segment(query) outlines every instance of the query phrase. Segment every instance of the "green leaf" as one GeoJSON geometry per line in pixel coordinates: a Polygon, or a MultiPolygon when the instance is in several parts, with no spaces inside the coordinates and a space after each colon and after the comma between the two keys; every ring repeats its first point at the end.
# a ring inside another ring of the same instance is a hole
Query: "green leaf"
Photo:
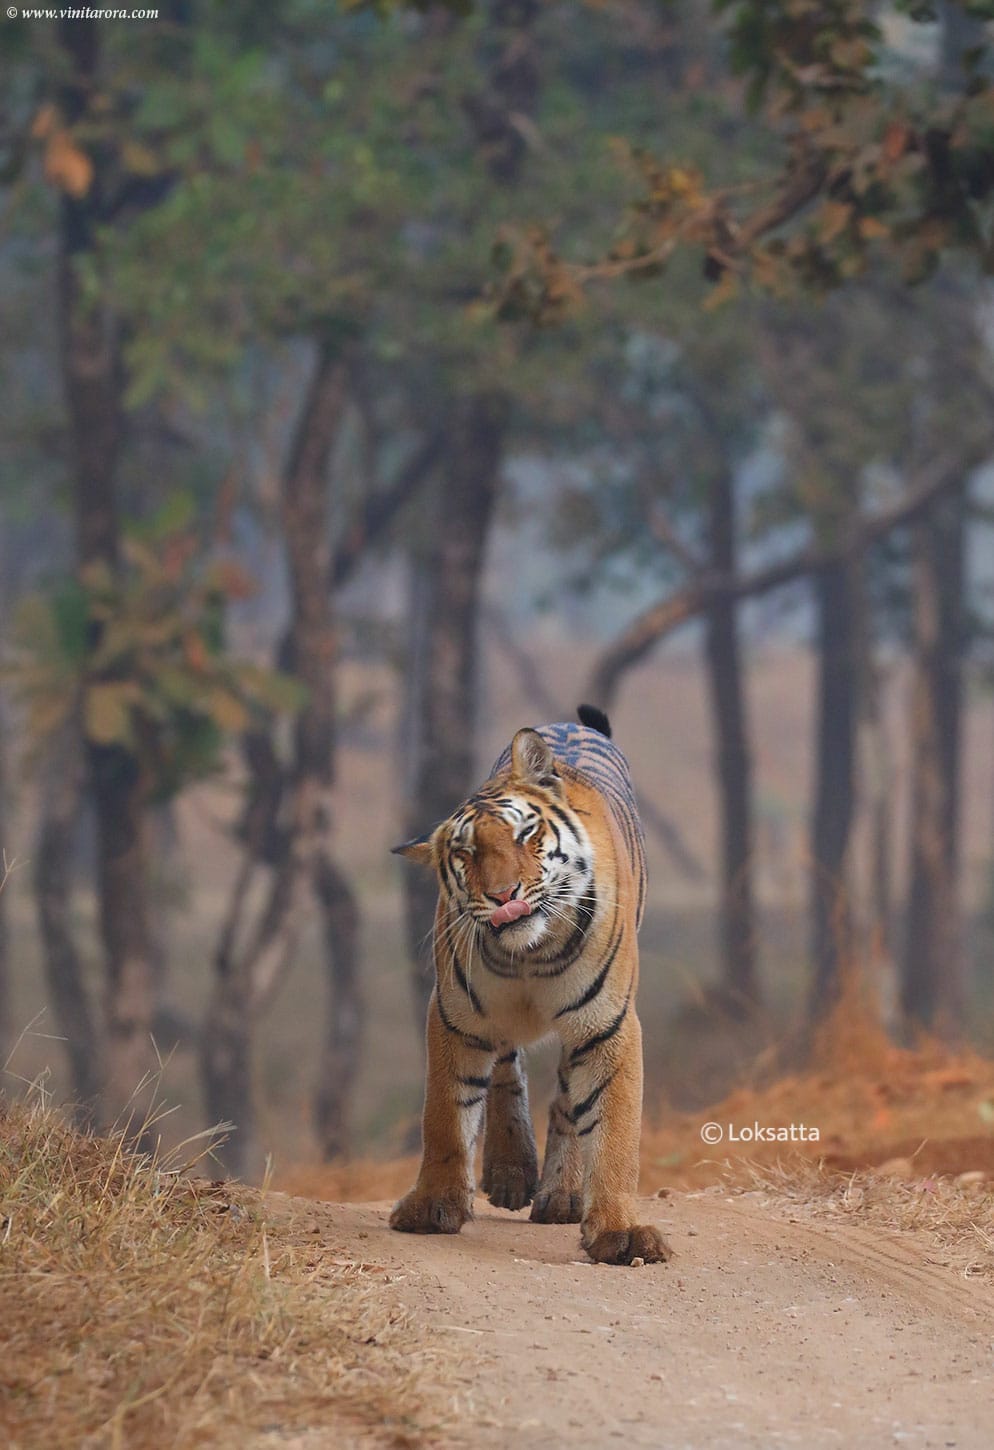
{"type": "Polygon", "coordinates": [[[249,713],[245,705],[237,696],[222,688],[216,688],[209,693],[206,702],[206,711],[212,721],[223,731],[230,733],[240,733],[247,729],[250,722],[249,713]]]}
{"type": "Polygon", "coordinates": [[[117,744],[127,746],[133,745],[132,708],[136,694],[135,687],[129,682],[92,683],[86,690],[84,700],[84,730],[87,738],[97,744],[106,745],[117,744]]]}
{"type": "Polygon", "coordinates": [[[165,540],[188,529],[194,524],[197,514],[197,499],[191,490],[183,488],[173,490],[160,507],[149,519],[134,527],[133,533],[136,538],[151,542],[165,540]]]}
{"type": "Polygon", "coordinates": [[[181,666],[163,664],[154,673],[153,688],[169,703],[183,707],[193,707],[201,694],[202,684],[181,666]]]}
{"type": "Polygon", "coordinates": [[[58,586],[51,600],[51,608],[60,652],[65,660],[75,666],[81,665],[87,650],[89,609],[87,595],[77,580],[69,579],[58,586]]]}
{"type": "Polygon", "coordinates": [[[306,685],[291,675],[273,670],[265,670],[253,665],[241,665],[236,668],[235,675],[244,693],[261,705],[280,713],[297,714],[306,704],[310,695],[306,685]]]}

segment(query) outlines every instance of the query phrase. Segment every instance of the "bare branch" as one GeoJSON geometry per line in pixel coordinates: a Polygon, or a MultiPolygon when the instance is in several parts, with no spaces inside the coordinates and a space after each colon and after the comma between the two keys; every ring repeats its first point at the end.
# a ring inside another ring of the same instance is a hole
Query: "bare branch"
{"type": "Polygon", "coordinates": [[[958,452],[940,456],[924,469],[918,483],[901,499],[876,514],[857,522],[847,537],[835,548],[806,548],[787,559],[748,574],[724,576],[704,571],[684,588],[653,605],[639,616],[602,652],[592,672],[587,689],[590,700],[606,708],[613,702],[622,673],[648,655],[660,640],[707,609],[710,604],[722,596],[737,599],[760,596],[803,577],[825,565],[846,558],[855,558],[892,530],[913,520],[936,498],[979,463],[988,450],[974,449],[976,456],[966,459],[958,452]]]}
{"type": "MultiPolygon", "coordinates": [[[[545,685],[538,665],[516,639],[503,613],[492,606],[487,606],[483,617],[497,644],[518,674],[528,699],[533,701],[546,719],[552,721],[565,717],[562,708],[545,685]]],[[[686,842],[678,826],[639,788],[640,814],[647,828],[652,831],[678,868],[687,879],[699,882],[707,879],[707,872],[686,842]]]]}

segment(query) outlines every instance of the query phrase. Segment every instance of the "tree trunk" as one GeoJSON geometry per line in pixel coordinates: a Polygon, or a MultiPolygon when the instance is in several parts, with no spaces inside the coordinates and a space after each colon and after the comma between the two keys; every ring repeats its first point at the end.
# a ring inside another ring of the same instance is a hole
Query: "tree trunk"
{"type": "Polygon", "coordinates": [[[314,1114],[322,1155],[327,1160],[347,1151],[352,1090],[357,1069],[363,1010],[358,978],[358,905],[347,878],[332,858],[330,843],[337,729],[336,665],[338,644],[333,598],[334,562],[330,553],[327,464],[345,405],[345,363],[329,348],[320,362],[310,411],[324,424],[299,433],[285,483],[282,512],[294,602],[290,638],[290,668],[308,689],[308,700],[297,721],[293,786],[300,799],[300,833],[307,856],[310,885],[322,915],[326,980],[325,1036],[314,1103],[314,1114]]]}
{"type": "Polygon", "coordinates": [[[359,982],[359,912],[351,884],[325,851],[320,853],[314,863],[313,886],[323,917],[324,949],[328,975],[328,1000],[325,1035],[315,1095],[314,1118],[321,1156],[325,1162],[347,1154],[351,1143],[350,1112],[354,1084],[358,1069],[364,1011],[359,982]]]}
{"type": "Polygon", "coordinates": [[[75,723],[68,723],[46,759],[41,789],[41,816],[33,866],[33,884],[48,995],[60,1035],[64,1038],[70,1069],[73,1097],[79,1119],[85,1123],[94,1122],[102,1088],[100,1065],[102,1058],[92,1005],[85,984],[82,966],[73,935],[71,919],[73,847],[81,809],[85,775],[83,751],[75,723]]]}
{"type": "MultiPolygon", "coordinates": [[[[506,401],[499,393],[478,393],[457,402],[452,412],[447,459],[437,491],[426,548],[414,562],[410,616],[415,647],[408,666],[411,742],[411,771],[406,825],[409,836],[417,835],[448,815],[476,784],[475,713],[478,694],[481,574],[497,495],[508,409],[506,401]]],[[[419,1031],[423,1025],[431,984],[424,944],[431,930],[437,888],[429,873],[410,869],[405,884],[407,936],[413,968],[412,988],[419,1031]]]]}
{"type": "MultiPolygon", "coordinates": [[[[730,596],[717,597],[707,611],[706,651],[719,788],[722,847],[721,929],[724,988],[731,1009],[744,1013],[758,1005],[759,991],[756,973],[752,870],[751,767],[735,602],[730,596]]],[[[731,577],[735,571],[735,506],[732,477],[723,470],[711,484],[709,502],[710,564],[717,573],[731,577]]]]}
{"type": "Polygon", "coordinates": [[[252,1020],[273,997],[292,962],[299,926],[302,891],[310,884],[323,910],[329,987],[327,1043],[317,1108],[321,1122],[338,1124],[339,1141],[343,1141],[361,1017],[357,985],[355,903],[329,852],[336,724],[335,665],[337,642],[332,601],[332,563],[327,511],[328,465],[344,407],[346,373],[338,347],[322,344],[281,483],[281,513],[291,591],[291,618],[277,661],[305,684],[308,697],[296,720],[291,763],[281,768],[271,739],[245,742],[256,789],[246,816],[245,857],[215,957],[215,982],[202,1045],[202,1075],[209,1119],[233,1123],[238,1131],[218,1153],[229,1172],[242,1176],[254,1169],[255,1112],[252,1085],[252,1020]],[[250,926],[250,884],[261,865],[272,867],[272,879],[262,908],[250,926]]]}
{"type": "Polygon", "coordinates": [[[145,833],[146,792],[139,762],[125,749],[91,746],[89,752],[91,781],[97,822],[99,920],[106,961],[105,998],[105,1094],[113,1113],[132,1112],[136,1123],[149,1105],[149,1094],[136,1090],[148,1087],[148,1077],[158,1069],[152,1038],[156,1000],[155,973],[149,928],[147,894],[148,878],[145,833]]]}
{"type": "Polygon", "coordinates": [[[911,842],[906,939],[902,972],[901,1003],[905,1019],[913,1025],[937,1025],[950,1031],[961,1023],[965,1006],[964,949],[958,878],[958,842],[963,649],[965,630],[963,594],[966,485],[959,485],[935,504],[914,529],[914,601],[915,669],[912,715],[913,744],[911,842]]]}
{"type": "Polygon", "coordinates": [[[867,713],[867,729],[870,741],[872,779],[869,786],[871,826],[871,923],[881,951],[888,957],[892,955],[894,947],[893,869],[892,864],[892,827],[895,775],[890,750],[891,745],[878,694],[880,682],[876,679],[872,685],[874,696],[867,713]]]}
{"type": "Polygon", "coordinates": [[[814,976],[811,998],[811,1015],[816,1021],[830,1008],[839,991],[841,973],[850,953],[850,915],[846,876],[846,858],[853,812],[857,687],[855,649],[854,598],[852,566],[842,561],[824,565],[814,573],[819,637],[819,691],[816,748],[815,801],[811,853],[811,921],[814,976]]]}
{"type": "Polygon", "coordinates": [[[2,709],[0,709],[0,1070],[4,1067],[14,1043],[14,1031],[9,970],[6,885],[7,865],[11,858],[10,853],[8,821],[8,805],[4,764],[5,724],[2,709]]]}
{"type": "Polygon", "coordinates": [[[255,863],[247,854],[236,881],[226,919],[214,953],[212,989],[201,1037],[200,1072],[207,1121],[210,1128],[223,1128],[228,1136],[215,1147],[214,1156],[223,1169],[234,1176],[244,1177],[254,1165],[256,1119],[251,1060],[251,1009],[250,964],[238,938],[255,863]]]}
{"type": "MultiPolygon", "coordinates": [[[[133,1095],[156,1065],[151,1039],[155,997],[147,908],[147,867],[144,836],[145,790],[138,761],[121,747],[90,745],[88,754],[97,828],[99,917],[105,956],[105,1093],[111,1116],[130,1111],[138,1121],[148,1104],[133,1095]]],[[[92,249],[101,214],[102,158],[94,149],[94,177],[85,195],[62,195],[59,270],[62,367],[71,431],[78,566],[84,568],[98,563],[115,570],[120,549],[115,477],[122,436],[122,370],[116,326],[108,309],[84,298],[79,267],[92,249]]],[[[89,21],[61,21],[58,34],[71,72],[62,92],[62,107],[69,123],[82,119],[99,80],[99,24],[89,21]]]]}

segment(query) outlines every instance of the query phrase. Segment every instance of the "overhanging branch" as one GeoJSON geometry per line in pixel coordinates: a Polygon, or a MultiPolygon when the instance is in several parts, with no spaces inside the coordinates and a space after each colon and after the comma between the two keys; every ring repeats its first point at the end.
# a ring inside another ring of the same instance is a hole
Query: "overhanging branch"
{"type": "Polygon", "coordinates": [[[983,454],[965,460],[960,453],[941,456],[925,469],[917,484],[900,501],[859,522],[836,547],[809,547],[782,561],[747,574],[727,576],[704,571],[688,584],[641,613],[600,653],[587,686],[589,699],[607,709],[613,700],[623,673],[648,655],[662,639],[707,610],[719,598],[738,600],[761,596],[805,576],[830,563],[856,557],[894,529],[911,521],[982,460],[983,454]]]}

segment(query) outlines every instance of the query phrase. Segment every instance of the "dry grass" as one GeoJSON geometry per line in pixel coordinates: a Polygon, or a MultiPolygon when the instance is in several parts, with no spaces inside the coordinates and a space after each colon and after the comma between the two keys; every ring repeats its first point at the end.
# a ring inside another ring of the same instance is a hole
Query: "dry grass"
{"type": "Polygon", "coordinates": [[[439,1378],[433,1355],[393,1303],[382,1276],[337,1258],[315,1237],[306,1242],[288,1225],[266,1223],[259,1194],[191,1178],[152,1158],[127,1152],[122,1134],[100,1139],[78,1135],[45,1101],[29,1104],[0,1101],[0,1381],[4,1442],[15,1450],[39,1447],[191,1447],[282,1443],[282,1432],[320,1428],[329,1443],[419,1444],[440,1421],[439,1395],[423,1387],[439,1378]]]}
{"type": "Polygon", "coordinates": [[[980,1170],[994,1176],[994,1062],[968,1048],[954,1048],[935,1038],[922,1037],[913,1047],[899,1047],[888,1037],[859,982],[852,980],[835,1011],[820,1029],[805,1070],[776,1075],[767,1062],[758,1062],[751,1080],[716,1104],[692,1114],[669,1114],[645,1128],[642,1145],[642,1182],[645,1192],[662,1186],[699,1187],[716,1182],[748,1182],[752,1161],[775,1163],[783,1154],[783,1145],[754,1143],[705,1148],[700,1139],[701,1124],[785,1126],[799,1123],[819,1130],[819,1139],[804,1145],[805,1155],[832,1168],[850,1172],[879,1166],[890,1159],[914,1156],[921,1176],[980,1170]]]}
{"type": "Polygon", "coordinates": [[[840,1173],[800,1157],[775,1164],[751,1165],[752,1190],[748,1196],[757,1198],[765,1209],[788,1209],[793,1216],[842,1221],[888,1233],[917,1234],[925,1241],[929,1262],[943,1264],[968,1277],[979,1276],[994,1282],[994,1183],[978,1172],[961,1174],[955,1178],[916,1174],[914,1160],[897,1160],[887,1172],[840,1173]]]}

